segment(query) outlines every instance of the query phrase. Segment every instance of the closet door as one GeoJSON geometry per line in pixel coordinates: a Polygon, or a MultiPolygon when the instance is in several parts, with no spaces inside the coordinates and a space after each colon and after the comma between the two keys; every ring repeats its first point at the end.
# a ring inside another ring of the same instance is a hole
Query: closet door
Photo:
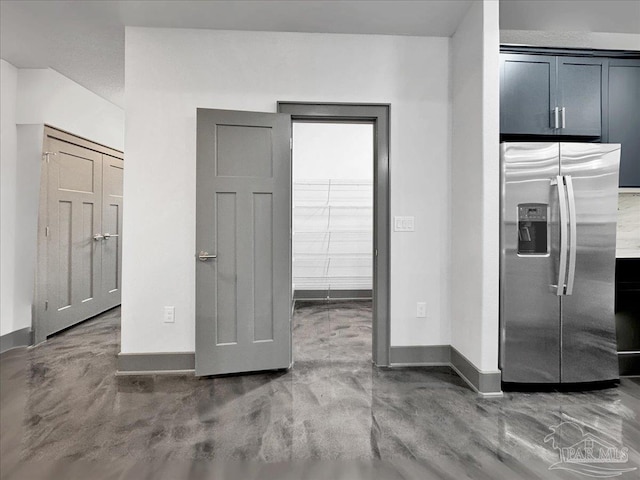
{"type": "Polygon", "coordinates": [[[51,137],[48,141],[48,183],[47,194],[48,226],[46,231],[47,243],[47,293],[45,310],[46,322],[44,322],[45,335],[52,334],[99,313],[101,306],[101,272],[102,250],[101,230],[102,214],[102,154],[51,137]]]}
{"type": "Polygon", "coordinates": [[[123,200],[123,160],[103,154],[102,170],[103,188],[102,219],[102,233],[101,290],[102,303],[104,311],[121,303],[121,270],[122,248],[122,222],[123,200]]]}

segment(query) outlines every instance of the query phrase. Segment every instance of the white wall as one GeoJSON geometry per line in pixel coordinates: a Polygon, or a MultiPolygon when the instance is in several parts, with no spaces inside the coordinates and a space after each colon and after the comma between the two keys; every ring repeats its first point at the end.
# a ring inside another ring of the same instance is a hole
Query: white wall
{"type": "Polygon", "coordinates": [[[41,170],[44,129],[44,124],[35,125],[17,125],[18,153],[16,175],[16,221],[13,233],[15,240],[14,256],[16,260],[16,267],[14,277],[14,307],[15,323],[21,328],[32,326],[32,308],[34,292],[37,250],[37,235],[41,170]]]}
{"type": "Polygon", "coordinates": [[[47,124],[112,148],[122,151],[124,147],[124,113],[122,109],[51,69],[19,69],[18,74],[18,101],[15,121],[19,124],[47,124]]]}
{"type": "Polygon", "coordinates": [[[195,179],[196,107],[274,112],[277,100],[391,103],[391,215],[415,215],[416,233],[391,234],[391,345],[449,344],[447,284],[440,279],[448,267],[448,165],[449,161],[448,80],[449,38],[248,32],[130,28],[126,29],[126,165],[124,183],[127,204],[123,227],[127,235],[123,264],[122,353],[194,351],[195,251],[195,179]],[[162,323],[162,306],[176,305],[176,323],[162,323]],[[416,301],[427,301],[430,319],[415,319],[416,301]],[[153,237],[150,242],[150,232],[171,232],[153,237]]]}
{"type": "Polygon", "coordinates": [[[498,7],[497,1],[485,0],[481,2],[473,2],[452,40],[452,210],[451,237],[452,241],[451,280],[451,344],[482,371],[496,371],[498,363],[498,322],[499,200],[499,50],[498,7]]]}
{"type": "Polygon", "coordinates": [[[293,180],[331,179],[354,180],[352,179],[373,180],[373,124],[312,123],[308,122],[293,122],[293,180]]]}
{"type": "Polygon", "coordinates": [[[292,274],[294,290],[371,290],[373,271],[373,205],[374,137],[373,124],[293,122],[293,253],[292,274]]]}
{"type": "Polygon", "coordinates": [[[17,136],[15,116],[16,112],[17,84],[18,69],[4,60],[0,60],[0,195],[0,336],[28,326],[16,321],[14,311],[15,238],[13,234],[16,217],[16,178],[17,156],[17,136]]]}
{"type": "Polygon", "coordinates": [[[509,30],[500,30],[500,39],[501,43],[509,44],[530,45],[544,47],[573,48],[586,48],[612,50],[635,50],[640,51],[640,35],[634,34],[594,32],[556,31],[509,30]]]}
{"type": "Polygon", "coordinates": [[[2,315],[0,323],[0,336],[32,325],[32,307],[37,246],[37,229],[40,177],[44,123],[119,150],[124,148],[124,113],[121,109],[51,69],[17,69],[3,60],[2,65],[2,101],[0,105],[2,116],[2,259],[2,315]]]}

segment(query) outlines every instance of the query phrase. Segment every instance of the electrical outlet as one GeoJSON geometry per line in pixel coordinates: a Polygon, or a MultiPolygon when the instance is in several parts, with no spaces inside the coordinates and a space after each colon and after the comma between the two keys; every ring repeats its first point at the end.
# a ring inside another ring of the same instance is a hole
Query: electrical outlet
{"type": "Polygon", "coordinates": [[[425,318],[427,317],[427,313],[426,302],[417,302],[417,306],[416,317],[419,318],[425,318]]]}
{"type": "Polygon", "coordinates": [[[415,216],[394,216],[394,231],[399,232],[413,232],[414,230],[415,216]]]}
{"type": "Polygon", "coordinates": [[[165,306],[164,309],[164,323],[174,323],[175,321],[175,307],[173,306],[165,306]]]}

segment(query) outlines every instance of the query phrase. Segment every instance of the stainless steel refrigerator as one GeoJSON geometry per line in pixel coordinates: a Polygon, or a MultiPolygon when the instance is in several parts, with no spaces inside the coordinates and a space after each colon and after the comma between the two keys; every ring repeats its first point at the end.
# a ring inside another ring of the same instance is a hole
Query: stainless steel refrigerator
{"type": "Polygon", "coordinates": [[[501,143],[502,176],[501,207],[500,364],[503,382],[564,384],[616,380],[619,374],[616,346],[614,307],[616,226],[620,145],[585,143],[501,143]]]}

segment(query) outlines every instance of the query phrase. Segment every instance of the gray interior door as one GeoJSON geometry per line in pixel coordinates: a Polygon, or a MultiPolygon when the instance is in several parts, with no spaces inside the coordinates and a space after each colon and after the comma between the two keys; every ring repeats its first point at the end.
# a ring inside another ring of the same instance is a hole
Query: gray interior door
{"type": "Polygon", "coordinates": [[[560,381],[560,302],[556,287],[559,275],[559,203],[558,188],[550,182],[559,174],[559,152],[557,143],[502,143],[501,149],[503,172],[501,251],[501,339],[500,362],[503,381],[521,383],[556,383],[560,381]],[[539,225],[524,218],[531,208],[542,221],[539,225]],[[543,218],[546,213],[546,223],[543,218]]]}
{"type": "Polygon", "coordinates": [[[104,311],[121,303],[122,220],[123,204],[123,177],[124,161],[118,158],[103,155],[102,172],[103,203],[102,208],[102,232],[103,238],[101,242],[102,253],[101,266],[101,297],[104,311]]]}
{"type": "Polygon", "coordinates": [[[290,153],[291,121],[289,115],[204,109],[197,110],[196,271],[196,375],[211,375],[288,368],[291,364],[291,165],[290,153]]]}
{"type": "Polygon", "coordinates": [[[47,293],[45,335],[51,334],[92,316],[100,311],[101,262],[102,254],[101,241],[93,238],[101,233],[102,201],[102,154],[82,147],[50,138],[48,146],[49,154],[48,174],[47,293]]]}
{"type": "Polygon", "coordinates": [[[614,306],[616,230],[618,192],[618,169],[620,146],[613,144],[560,143],[561,174],[571,177],[575,201],[575,242],[570,241],[567,293],[562,299],[562,382],[583,382],[618,379],[618,365],[616,344],[614,306]],[[571,250],[575,251],[575,267],[572,266],[571,250]]]}

